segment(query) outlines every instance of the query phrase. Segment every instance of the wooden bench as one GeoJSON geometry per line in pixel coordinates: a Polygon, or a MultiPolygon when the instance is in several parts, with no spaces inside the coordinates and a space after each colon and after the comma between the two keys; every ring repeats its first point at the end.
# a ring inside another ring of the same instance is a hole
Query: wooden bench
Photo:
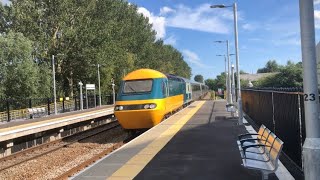
{"type": "Polygon", "coordinates": [[[282,150],[283,142],[273,133],[267,128],[262,126],[257,134],[253,134],[255,138],[251,137],[243,138],[246,136],[251,136],[248,134],[239,136],[239,140],[237,141],[239,149],[243,164],[242,165],[246,168],[251,169],[260,170],[262,174],[262,179],[268,179],[268,175],[275,172],[278,168],[278,164],[279,156],[282,150]]]}

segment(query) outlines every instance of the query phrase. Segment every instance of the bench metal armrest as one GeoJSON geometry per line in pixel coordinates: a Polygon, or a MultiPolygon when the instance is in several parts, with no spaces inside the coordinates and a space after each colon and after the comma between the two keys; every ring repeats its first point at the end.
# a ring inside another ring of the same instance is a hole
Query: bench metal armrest
{"type": "Polygon", "coordinates": [[[244,137],[254,135],[260,135],[256,133],[245,133],[247,134],[242,134],[238,135],[238,139],[240,140],[244,137]]]}
{"type": "Polygon", "coordinates": [[[258,140],[263,141],[267,141],[265,139],[257,138],[249,138],[245,139],[239,140],[241,144],[242,147],[244,145],[242,144],[248,141],[260,141],[258,140]]]}
{"type": "Polygon", "coordinates": [[[251,145],[243,146],[242,148],[244,152],[245,153],[248,148],[257,147],[255,148],[260,147],[272,147],[272,146],[261,144],[253,144],[255,145],[251,145]]]}

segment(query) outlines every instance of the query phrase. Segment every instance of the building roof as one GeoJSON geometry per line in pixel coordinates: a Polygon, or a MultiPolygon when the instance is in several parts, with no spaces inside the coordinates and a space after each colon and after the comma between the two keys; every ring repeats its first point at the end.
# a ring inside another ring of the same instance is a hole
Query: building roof
{"type": "Polygon", "coordinates": [[[277,74],[277,72],[272,72],[274,73],[265,73],[249,74],[241,74],[240,77],[242,80],[256,81],[265,77],[277,74]]]}

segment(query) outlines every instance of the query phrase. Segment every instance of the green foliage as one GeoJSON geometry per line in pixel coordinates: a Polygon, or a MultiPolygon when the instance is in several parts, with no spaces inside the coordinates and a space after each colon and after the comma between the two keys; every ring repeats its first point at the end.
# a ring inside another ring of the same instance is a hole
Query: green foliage
{"type": "MultiPolygon", "coordinates": [[[[42,97],[51,95],[50,91],[52,86],[51,79],[51,57],[55,54],[56,78],[58,95],[71,96],[78,93],[78,82],[81,81],[85,84],[90,83],[98,84],[97,71],[97,64],[101,65],[100,72],[102,93],[111,93],[111,78],[115,79],[116,87],[119,87],[119,82],[125,74],[136,69],[143,68],[151,68],[166,73],[170,73],[187,78],[191,78],[191,69],[183,59],[182,54],[172,46],[163,44],[162,40],[156,40],[155,33],[152,29],[152,25],[148,23],[148,19],[141,14],[137,13],[137,7],[123,0],[103,0],[99,1],[93,0],[80,1],[64,0],[55,1],[49,0],[25,0],[23,1],[12,1],[10,7],[6,6],[0,5],[0,32],[4,34],[10,31],[21,33],[30,40],[31,48],[28,57],[36,63],[32,64],[24,59],[25,64],[20,64],[31,74],[38,72],[38,76],[37,83],[41,83],[41,88],[32,82],[34,89],[30,90],[34,93],[38,93],[42,97]]],[[[0,68],[1,86],[4,80],[2,78],[7,66],[0,68]]],[[[17,55],[20,49],[12,49],[17,55]]],[[[0,87],[0,93],[4,92],[4,88],[0,87]]],[[[25,96],[29,97],[31,93],[25,96]]],[[[32,78],[30,81],[35,82],[32,78]]]]}
{"type": "Polygon", "coordinates": [[[203,79],[204,80],[202,75],[195,75],[194,80],[197,82],[203,83],[203,79]]]}
{"type": "Polygon", "coordinates": [[[240,74],[250,74],[242,70],[240,70],[240,74]]]}
{"type": "Polygon", "coordinates": [[[32,51],[32,42],[26,38],[20,33],[9,32],[7,35],[0,36],[0,57],[1,71],[0,69],[1,77],[1,92],[4,97],[11,98],[26,98],[37,97],[37,92],[39,85],[38,74],[39,76],[39,69],[37,65],[33,60],[31,55],[32,51]]]}
{"type": "Polygon", "coordinates": [[[213,79],[207,79],[206,78],[205,83],[209,88],[209,89],[214,90],[215,86],[215,80],[213,79]]]}
{"type": "Polygon", "coordinates": [[[296,64],[290,61],[288,61],[286,66],[285,66],[281,68],[279,73],[269,76],[260,80],[256,82],[254,82],[254,87],[302,87],[303,83],[302,72],[302,64],[303,63],[299,62],[296,64]]]}
{"type": "Polygon", "coordinates": [[[209,86],[210,89],[216,91],[220,88],[225,90],[226,88],[226,83],[225,79],[226,81],[226,76],[224,72],[222,73],[215,78],[217,79],[209,79],[205,80],[205,84],[209,86]]]}
{"type": "Polygon", "coordinates": [[[281,70],[281,66],[279,66],[275,60],[270,60],[266,63],[265,67],[257,70],[257,73],[264,73],[275,72],[279,72],[280,68],[281,70]]]}

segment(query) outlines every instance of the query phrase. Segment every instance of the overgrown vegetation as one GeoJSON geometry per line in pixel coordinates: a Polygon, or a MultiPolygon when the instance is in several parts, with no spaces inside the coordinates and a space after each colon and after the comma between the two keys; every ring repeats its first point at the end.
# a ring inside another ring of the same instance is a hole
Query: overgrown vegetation
{"type": "MultiPolygon", "coordinates": [[[[285,66],[280,66],[278,65],[274,67],[278,70],[276,71],[271,71],[274,72],[279,72],[275,74],[267,77],[266,77],[255,82],[253,82],[255,88],[256,87],[302,87],[303,83],[302,64],[302,62],[294,63],[290,61],[289,60],[285,66]]],[[[267,63],[266,67],[269,64],[267,63]]]]}

